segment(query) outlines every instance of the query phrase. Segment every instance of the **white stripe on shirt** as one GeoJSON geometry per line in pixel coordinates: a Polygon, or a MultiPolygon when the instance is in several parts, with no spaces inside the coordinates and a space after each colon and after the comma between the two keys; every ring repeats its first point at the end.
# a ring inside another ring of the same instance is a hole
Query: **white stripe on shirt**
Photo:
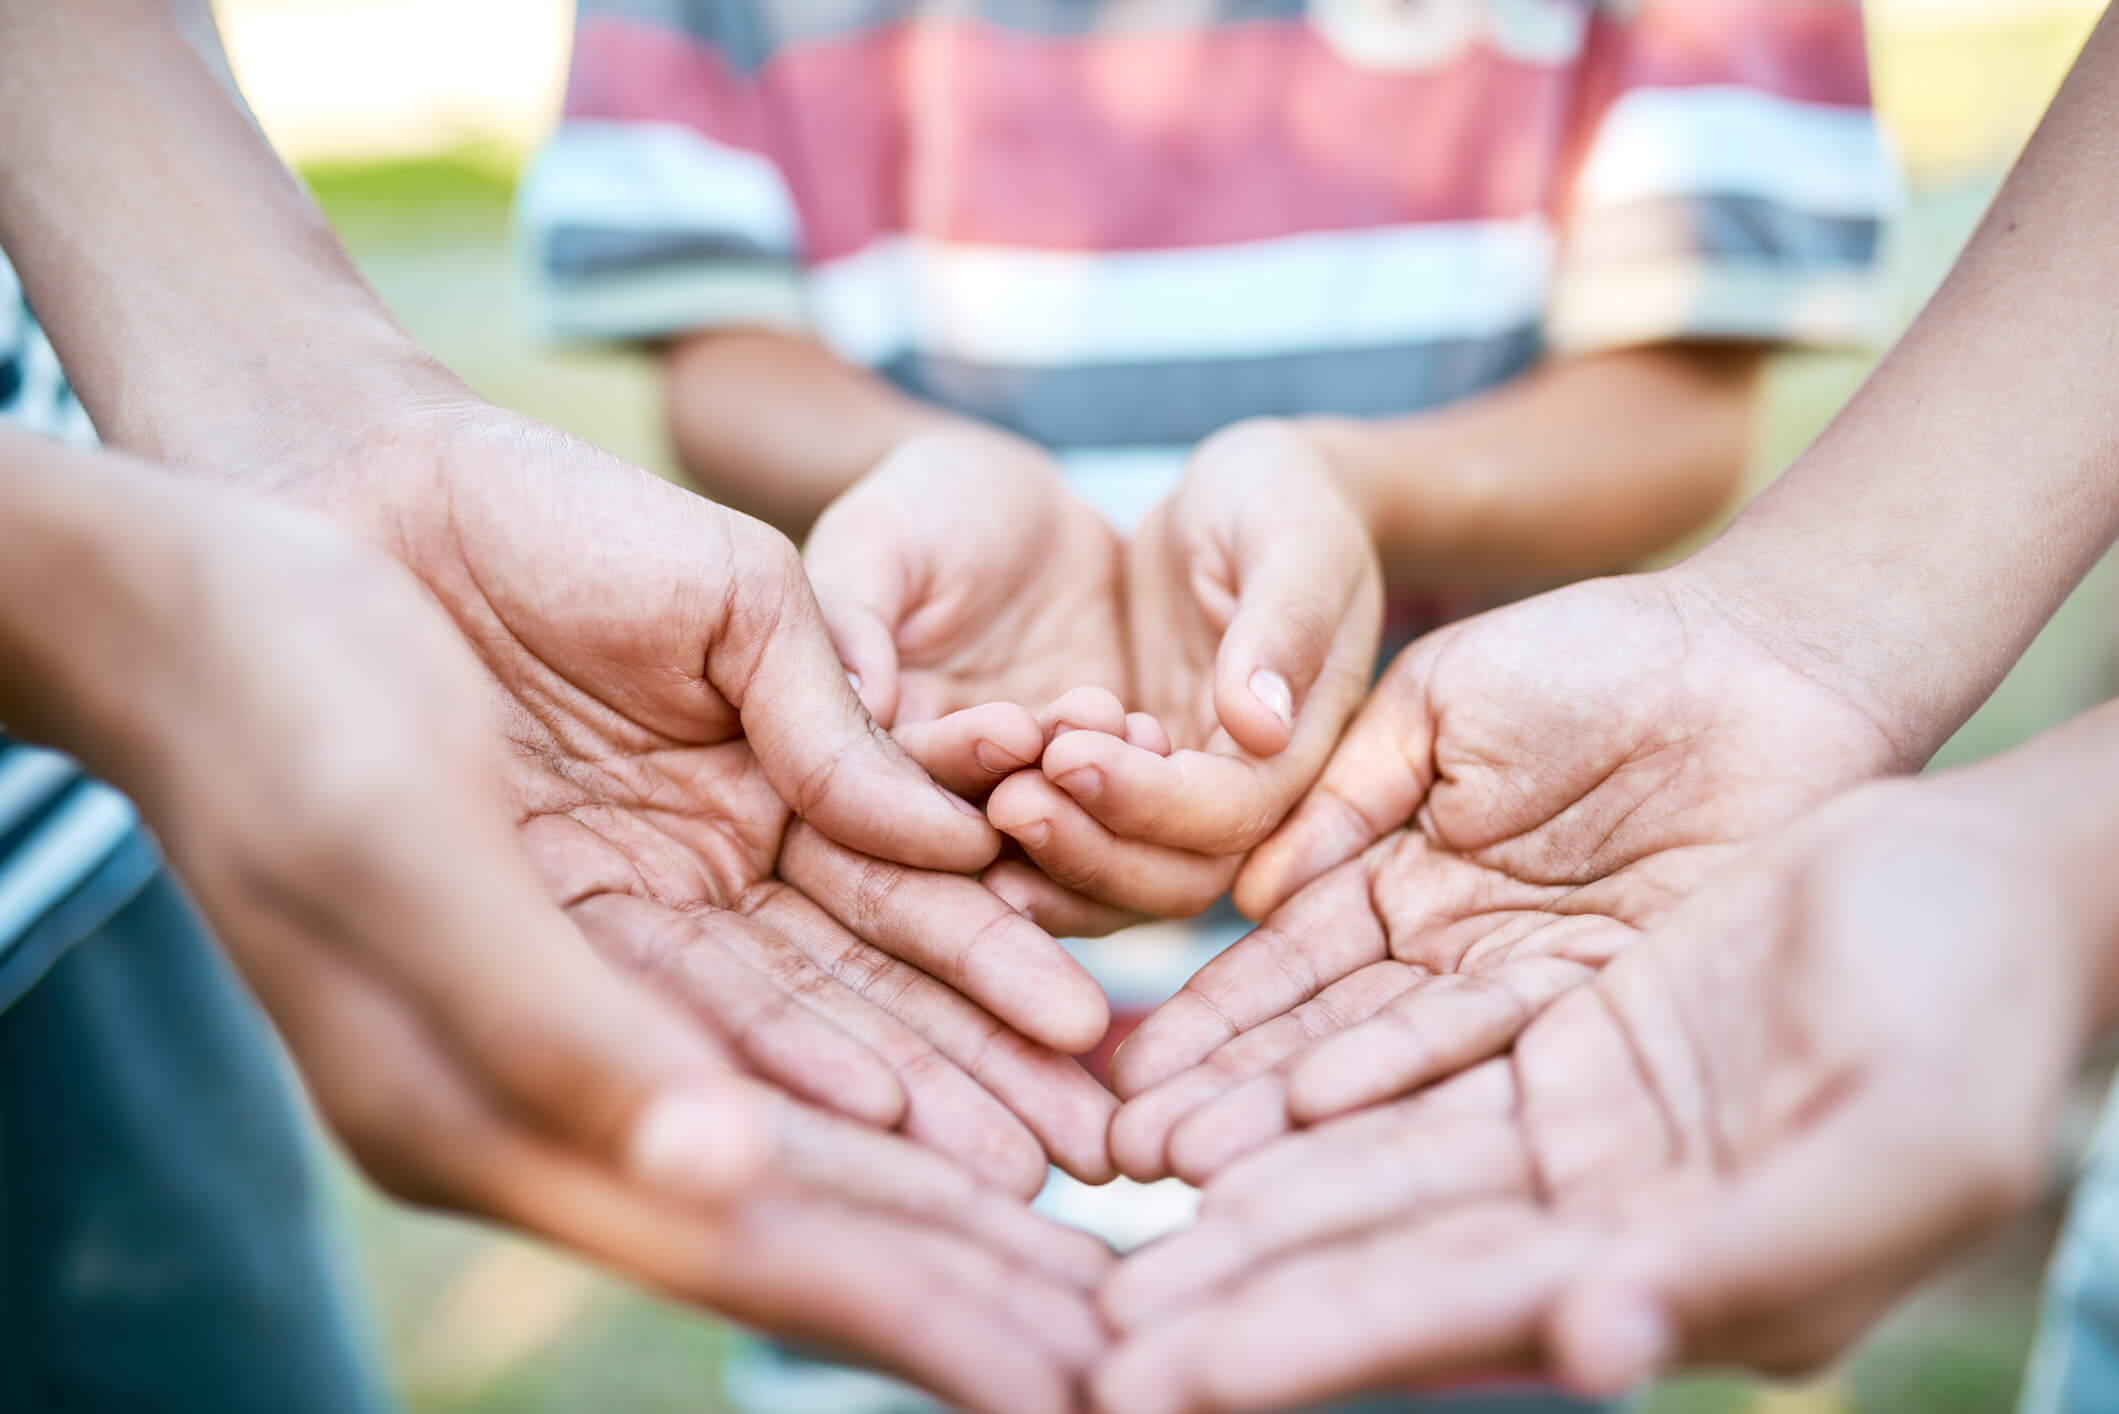
{"type": "Polygon", "coordinates": [[[961,244],[898,235],[812,268],[809,290],[812,327],[843,356],[871,367],[909,351],[998,366],[1045,366],[1267,356],[1485,337],[1537,322],[1553,276],[1553,238],[1544,216],[1510,220],[1434,223],[1299,235],[1212,247],[1149,251],[1085,252],[961,244]]]}
{"type": "Polygon", "coordinates": [[[1797,101],[1746,87],[1635,88],[1620,96],[1602,120],[1574,191],[1579,204],[1610,205],[1675,196],[1748,195],[1821,216],[1880,217],[1894,205],[1900,184],[1870,110],[1797,101]]]}

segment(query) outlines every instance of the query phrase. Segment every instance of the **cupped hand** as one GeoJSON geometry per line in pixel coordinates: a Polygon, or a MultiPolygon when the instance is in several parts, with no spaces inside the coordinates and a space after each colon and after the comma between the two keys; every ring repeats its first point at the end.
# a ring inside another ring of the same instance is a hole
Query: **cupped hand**
{"type": "Polygon", "coordinates": [[[925,432],[903,443],[824,511],[804,546],[804,561],[841,656],[871,714],[937,779],[980,801],[1004,778],[1038,761],[1049,734],[1063,725],[1069,691],[1115,704],[1133,693],[1121,599],[1122,555],[1119,538],[1097,511],[1067,488],[1060,468],[1039,448],[1004,433],[963,423],[925,432]]]}
{"type": "Polygon", "coordinates": [[[532,856],[576,923],[607,956],[659,982],[763,1077],[875,1124],[897,1124],[1014,1189],[1035,1187],[1047,1153],[1074,1172],[1101,1178],[1109,1097],[1067,1054],[1094,1043],[1109,1015],[1101,992],[1051,938],[966,877],[992,857],[999,840],[974,807],[940,789],[869,720],[852,693],[791,546],[778,534],[548,428],[461,397],[395,413],[357,457],[319,461],[281,488],[356,525],[413,569],[483,662],[508,746],[507,784],[532,856]]]}
{"type": "Polygon", "coordinates": [[[1104,1293],[1122,1342],[1096,1379],[1100,1407],[1115,1414],[1280,1408],[1379,1384],[1400,1385],[1474,1371],[1545,1369],[1590,1394],[1614,1395],[1668,1363],[1734,1362],[1777,1373],[1809,1369],[1835,1355],[1952,1248],[2028,1200],[2042,1172],[2052,1120],[2090,1023],[2091,957],[2104,935],[2067,904],[2071,883],[2009,818],[1954,786],[1894,782],[1858,791],[1685,902],[1637,946],[1532,1020],[1512,1051],[1428,1090],[1285,1138],[1229,1167],[1209,1184],[1199,1225],[1128,1260],[1104,1293]]]}
{"type": "Polygon", "coordinates": [[[1368,685],[1381,627],[1381,576],[1371,538],[1309,437],[1290,423],[1263,420],[1234,424],[1195,449],[1179,487],[1128,538],[1123,582],[1132,692],[1121,704],[1081,693],[1067,702],[1036,771],[1004,780],[988,802],[988,816],[1022,847],[1035,870],[1003,862],[992,882],[1035,919],[1058,932],[1102,932],[1135,916],[1183,916],[1199,912],[1224,893],[1244,856],[1272,831],[1318,774],[1368,685]]]}
{"type": "Polygon", "coordinates": [[[986,1410],[1062,1410],[1103,1340],[1087,1294],[1108,1260],[1093,1242],[1047,1225],[943,1159],[906,1141],[812,1110],[731,1072],[737,1054],[649,989],[598,962],[548,895],[517,834],[479,667],[444,616],[397,565],[312,518],[116,462],[84,461],[63,494],[108,493],[78,518],[95,547],[54,609],[69,622],[54,672],[31,700],[6,702],[13,725],[74,749],[133,793],[225,947],[280,1029],[321,1113],[366,1171],[397,1195],[517,1225],[733,1316],[847,1348],[986,1410]]]}
{"type": "Polygon", "coordinates": [[[1388,671],[1307,798],[1248,862],[1235,887],[1239,904],[1266,923],[1202,970],[1119,1049],[1112,1078],[1127,1102],[1113,1125],[1114,1154],[1123,1171],[1146,1178],[1174,1170],[1197,1181],[1287,1128],[1400,1094],[1497,1053],[1547,1004],[1587,979],[1746,843],[1847,786],[1911,764],[1867,712],[1831,689],[1829,673],[1734,618],[1679,570],[1576,585],[1448,627],[1413,644],[1388,671]]]}

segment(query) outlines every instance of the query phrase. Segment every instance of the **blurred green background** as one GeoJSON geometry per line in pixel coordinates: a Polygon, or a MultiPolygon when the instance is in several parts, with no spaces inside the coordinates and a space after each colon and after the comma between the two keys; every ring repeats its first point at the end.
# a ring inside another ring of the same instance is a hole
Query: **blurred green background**
{"type": "MultiPolygon", "coordinates": [[[[303,171],[371,279],[415,334],[486,395],[583,434],[655,469],[668,469],[654,382],[645,360],[629,354],[559,354],[531,345],[514,314],[507,204],[522,161],[555,113],[564,69],[568,0],[221,0],[222,20],[237,69],[267,130],[303,171]]],[[[642,1296],[551,1252],[454,1221],[406,1212],[340,1175],[358,1266],[371,1285],[379,1339],[411,1402],[420,1410],[520,1414],[718,1410],[713,1377],[724,1337],[709,1321],[642,1296]]],[[[1889,257],[1896,309],[1909,318],[1961,245],[2101,7],[2072,0],[1885,0],[1870,11],[1877,102],[1904,158],[1910,194],[1889,257]]],[[[1808,1386],[1768,1390],[1735,1380],[1685,1380],[1651,1396],[1656,1414],[1838,1414],[1978,1414],[2009,1409],[2035,1316],[2038,1276],[2103,1074],[2086,1074],[2077,1111],[2055,1160],[2053,1196],[2042,1208],[1950,1271],[1881,1330],[1846,1368],[1808,1386]]],[[[2109,565],[2084,587],[1993,701],[1944,753],[1953,761],[1998,750],[2104,695],[2119,681],[2109,565]]],[[[1808,441],[1859,382],[1867,360],[1842,356],[1783,359],[1771,372],[1754,476],[1763,483],[1808,441]]]]}

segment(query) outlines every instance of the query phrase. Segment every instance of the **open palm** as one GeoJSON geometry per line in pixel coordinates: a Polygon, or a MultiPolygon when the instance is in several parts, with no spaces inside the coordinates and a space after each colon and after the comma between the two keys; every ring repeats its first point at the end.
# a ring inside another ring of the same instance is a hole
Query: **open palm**
{"type": "Polygon", "coordinates": [[[1102,1124],[1110,1100],[1062,1051],[1093,1044],[1107,1012],[1094,985],[1051,939],[970,880],[951,873],[984,865],[999,842],[975,809],[941,791],[868,720],[848,688],[791,546],[773,532],[550,429],[476,403],[436,410],[367,463],[360,501],[371,530],[417,573],[471,643],[490,673],[511,757],[510,781],[531,851],[578,923],[606,955],[649,973],[679,994],[749,1066],[795,1090],[878,1123],[898,1123],[1016,1189],[1035,1185],[1046,1153],[1092,1177],[1104,1172],[1102,1124]]]}
{"type": "Polygon", "coordinates": [[[1416,1095],[1296,1133],[1230,1167],[1209,1185],[1199,1225],[1135,1257],[1109,1284],[1106,1307],[1127,1335],[1097,1384],[1109,1414],[1274,1408],[1371,1385],[1546,1363],[1586,1390],[1614,1394],[1669,1360],[1732,1360],[1766,1370],[1806,1370],[1837,1353],[1950,1248],[2013,1209],[2033,1190],[2075,1054],[2092,1027],[2081,962],[2100,942],[2063,903],[2067,879],[1983,804],[1899,782],[1856,793],[1681,906],[1641,944],[1532,1020],[1512,1051],[1416,1095]]]}
{"type": "Polygon", "coordinates": [[[1134,1034],[1114,1062],[1114,1084],[1130,1100],[1114,1126],[1114,1152],[1127,1173],[1204,1175],[1288,1127],[1405,1091],[1497,1052],[1552,999],[1587,979],[1747,842],[1846,786],[1907,763],[1868,716],[1667,574],[1588,582],[1463,622],[1420,640],[1392,666],[1305,802],[1251,858],[1237,882],[1237,901],[1265,924],[1206,968],[1134,1034]]]}

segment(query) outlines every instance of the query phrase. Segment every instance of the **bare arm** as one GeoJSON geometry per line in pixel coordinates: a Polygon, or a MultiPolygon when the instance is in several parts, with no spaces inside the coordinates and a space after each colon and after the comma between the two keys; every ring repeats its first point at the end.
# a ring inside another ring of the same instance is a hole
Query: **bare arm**
{"type": "Polygon", "coordinates": [[[1734,495],[1749,447],[1759,350],[1745,345],[1646,348],[1557,361],[1494,391],[1433,413],[1378,420],[1315,418],[1303,422],[1369,520],[1388,574],[1397,585],[1482,582],[1524,584],[1625,569],[1700,525],[1734,495]]]}
{"type": "Polygon", "coordinates": [[[2119,221],[2119,15],[2107,15],[1958,264],[1906,336],[1821,438],[1718,539],[1677,571],[1757,621],[1870,704],[1913,759],[1923,759],[1981,702],[2119,530],[2119,364],[2119,248],[2109,235],[2119,221]]]}
{"type": "Polygon", "coordinates": [[[908,438],[964,420],[904,395],[873,373],[851,366],[807,336],[757,327],[733,327],[690,334],[669,347],[665,368],[666,417],[681,467],[704,492],[799,539],[828,504],[908,438]]]}

